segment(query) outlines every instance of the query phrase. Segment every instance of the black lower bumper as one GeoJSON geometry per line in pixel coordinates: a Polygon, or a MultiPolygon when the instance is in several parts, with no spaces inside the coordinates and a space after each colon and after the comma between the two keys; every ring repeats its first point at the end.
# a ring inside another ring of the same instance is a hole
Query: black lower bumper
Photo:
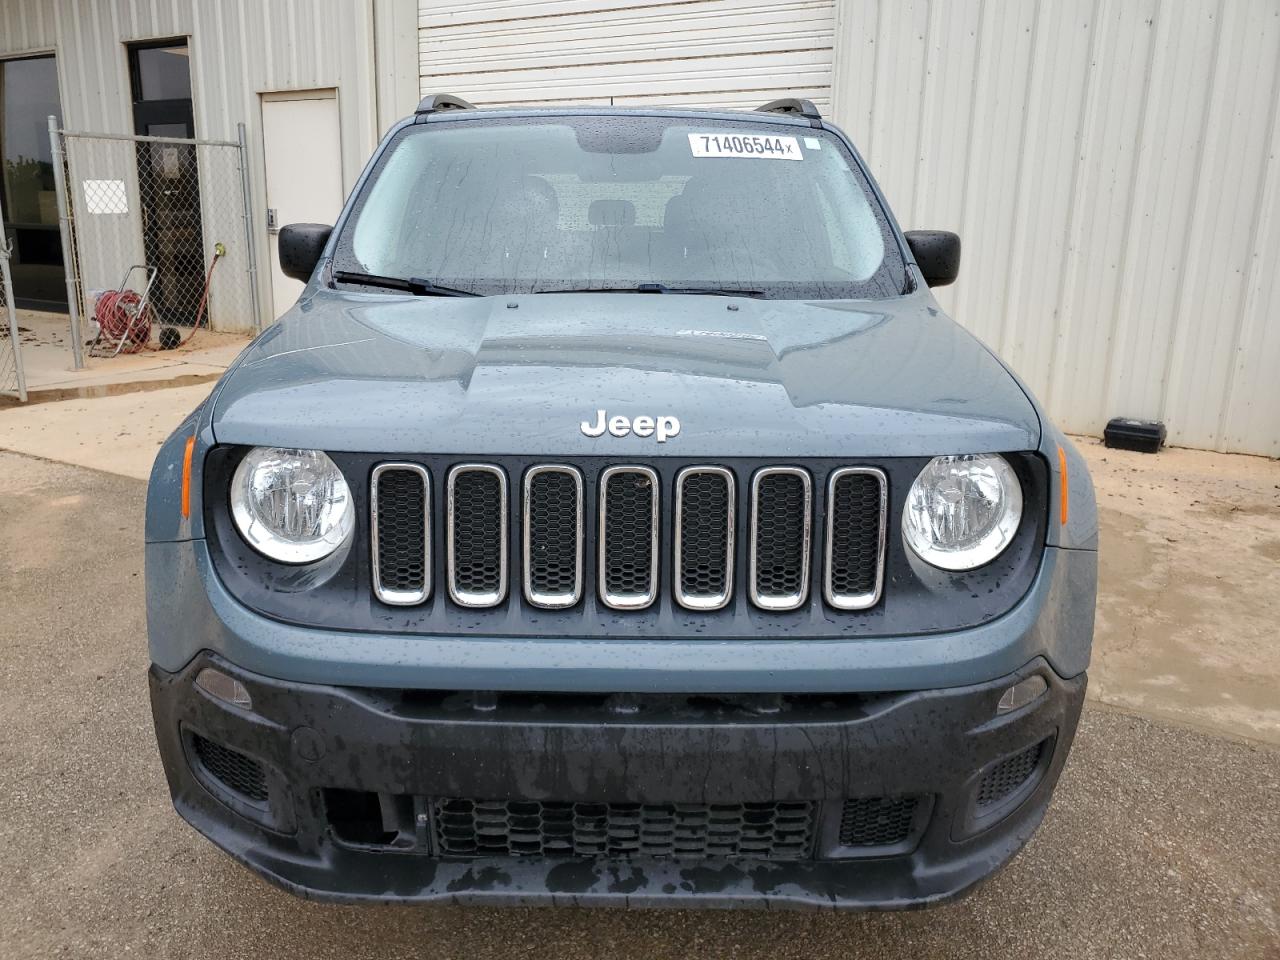
{"type": "Polygon", "coordinates": [[[177,812],[214,843],[271,881],[305,897],[343,901],[682,906],[802,905],[870,909],[904,908],[945,901],[964,893],[1009,860],[1036,830],[1069,749],[1084,697],[1085,676],[1063,680],[1039,659],[1015,675],[972,687],[895,694],[786,697],[647,697],[362,690],[288,683],[256,676],[204,654],[177,675],[150,670],[151,697],[161,754],[177,812]],[[194,683],[206,666],[241,681],[253,708],[232,706],[194,683]],[[1044,678],[1048,690],[1030,705],[998,717],[996,703],[1010,685],[1034,673],[1044,678]],[[506,817],[496,825],[477,814],[496,806],[506,817]],[[761,854],[762,833],[784,839],[761,854]],[[583,836],[600,845],[582,856],[583,836]]]}

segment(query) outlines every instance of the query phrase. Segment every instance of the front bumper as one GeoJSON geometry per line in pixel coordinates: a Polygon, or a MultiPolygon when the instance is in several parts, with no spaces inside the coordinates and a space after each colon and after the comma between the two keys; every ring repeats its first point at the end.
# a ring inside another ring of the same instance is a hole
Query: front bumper
{"type": "Polygon", "coordinates": [[[425,693],[291,683],[257,676],[206,651],[175,674],[151,667],[150,687],[158,741],[175,806],[183,817],[225,851],[277,884],[303,896],[342,901],[679,906],[799,905],[871,909],[920,906],[957,897],[996,870],[1028,840],[1042,817],[1073,738],[1084,695],[1085,675],[1061,679],[1042,657],[1000,680],[965,687],[861,696],[817,694],[776,698],[425,693]],[[686,806],[798,803],[811,812],[811,841],[798,859],[575,858],[441,855],[441,798],[654,805],[661,811],[686,806]],[[842,820],[852,803],[876,813],[911,797],[910,825],[883,843],[848,843],[842,820]],[[252,711],[230,705],[194,685],[197,674],[210,665],[239,680],[252,698],[252,711]],[[1035,672],[1048,682],[1046,694],[1020,710],[997,717],[996,702],[1009,686],[1035,672]],[[200,753],[195,739],[246,758],[261,772],[260,790],[238,793],[235,767],[200,753]],[[353,798],[367,800],[377,822],[371,834],[351,827],[350,812],[334,813],[353,798]]]}

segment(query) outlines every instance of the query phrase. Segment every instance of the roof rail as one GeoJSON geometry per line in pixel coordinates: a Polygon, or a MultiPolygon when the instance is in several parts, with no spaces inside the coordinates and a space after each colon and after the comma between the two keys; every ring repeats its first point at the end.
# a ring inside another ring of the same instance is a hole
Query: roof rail
{"type": "Polygon", "coordinates": [[[770,112],[800,116],[812,120],[820,120],[822,116],[811,100],[794,98],[784,98],[771,101],[757,108],[756,112],[770,112]]]}
{"type": "Polygon", "coordinates": [[[423,115],[446,110],[465,109],[476,109],[473,104],[457,96],[446,93],[437,93],[423,98],[415,111],[415,115],[423,115]]]}

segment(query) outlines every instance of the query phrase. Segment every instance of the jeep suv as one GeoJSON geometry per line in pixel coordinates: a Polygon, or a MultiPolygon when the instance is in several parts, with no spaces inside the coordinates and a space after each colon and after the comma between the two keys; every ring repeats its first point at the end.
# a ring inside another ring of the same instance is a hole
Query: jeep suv
{"type": "Polygon", "coordinates": [[[989,350],[944,315],[929,288],[955,279],[960,243],[952,233],[901,231],[852,143],[805,101],[780,101],[751,112],[603,108],[479,109],[441,94],[385,135],[334,225],[296,224],[279,234],[281,267],[307,284],[296,306],[254,341],[158,455],[148,491],[146,553],[151,695],[159,747],[177,812],[211,841],[271,881],[306,896],[341,901],[906,907],[955,898],[1010,859],[1038,826],[1070,747],[1084,697],[1096,586],[1096,515],[1086,466],[1019,381],[989,350]]]}

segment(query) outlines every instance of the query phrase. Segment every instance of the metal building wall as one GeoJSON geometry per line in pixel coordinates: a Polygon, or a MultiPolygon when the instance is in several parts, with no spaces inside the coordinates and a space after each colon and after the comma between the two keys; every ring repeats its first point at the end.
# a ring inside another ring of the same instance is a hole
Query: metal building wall
{"type": "Polygon", "coordinates": [[[1280,136],[1276,107],[1280,89],[1280,0],[838,0],[834,104],[836,118],[858,142],[904,226],[955,229],[963,236],[962,279],[939,297],[958,319],[1005,357],[1067,429],[1095,434],[1115,415],[1163,418],[1174,444],[1280,456],[1280,284],[1280,136]]]}
{"type": "Polygon", "coordinates": [[[0,0],[0,57],[26,53],[56,53],[65,126],[69,129],[113,133],[133,133],[133,125],[126,42],[182,36],[189,37],[196,132],[199,138],[235,140],[238,121],[248,127],[251,189],[255,214],[260,303],[270,304],[270,283],[266,260],[265,197],[259,94],[263,92],[336,88],[340,115],[343,184],[349,191],[383,130],[416,104],[416,4],[411,0],[23,0],[0,0]],[[380,74],[374,66],[379,57],[385,64],[380,74]]]}

